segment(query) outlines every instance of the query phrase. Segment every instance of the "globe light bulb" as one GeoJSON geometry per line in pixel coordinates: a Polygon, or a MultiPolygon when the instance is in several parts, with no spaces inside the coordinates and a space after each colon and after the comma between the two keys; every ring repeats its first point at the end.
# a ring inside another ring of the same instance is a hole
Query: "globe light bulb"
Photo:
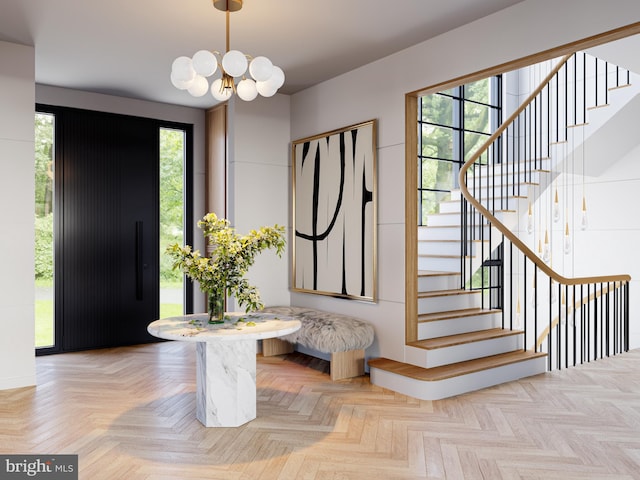
{"type": "Polygon", "coordinates": [[[257,97],[258,93],[256,86],[256,84],[253,80],[245,78],[239,82],[236,88],[238,96],[245,101],[252,101],[257,97]]]}
{"type": "Polygon", "coordinates": [[[232,95],[233,91],[231,88],[222,88],[222,79],[216,79],[211,85],[210,89],[211,93],[215,99],[221,101],[225,101],[229,99],[232,95]]]}
{"type": "Polygon", "coordinates": [[[222,63],[223,68],[226,73],[233,77],[237,77],[241,76],[245,73],[247,69],[248,63],[246,56],[241,52],[237,50],[231,50],[223,56],[222,63]]]}
{"type": "Polygon", "coordinates": [[[212,75],[217,69],[217,59],[215,55],[211,52],[207,50],[199,50],[192,58],[192,66],[196,73],[204,77],[208,77],[212,75]]]}
{"type": "Polygon", "coordinates": [[[273,87],[269,82],[270,81],[263,82],[258,81],[256,84],[257,91],[261,96],[265,97],[269,97],[273,96],[277,92],[277,88],[273,87]]]}
{"type": "Polygon", "coordinates": [[[277,66],[273,66],[273,71],[271,76],[268,81],[277,89],[281,88],[283,85],[285,80],[285,76],[283,70],[277,66]]]}
{"type": "Polygon", "coordinates": [[[200,75],[196,75],[191,86],[188,88],[188,92],[195,97],[200,97],[204,95],[208,92],[209,88],[209,84],[206,78],[200,75]]]}
{"type": "Polygon", "coordinates": [[[274,70],[272,62],[267,58],[263,56],[259,56],[254,58],[251,62],[249,66],[249,71],[252,77],[257,81],[267,81],[272,75],[274,70]]]}
{"type": "Polygon", "coordinates": [[[192,85],[195,78],[195,76],[193,79],[185,81],[179,80],[176,78],[174,73],[172,72],[170,76],[171,83],[177,88],[181,90],[187,90],[192,85]]]}
{"type": "Polygon", "coordinates": [[[172,76],[178,81],[184,82],[193,80],[196,74],[195,70],[193,69],[192,62],[191,58],[184,56],[180,56],[173,61],[172,66],[172,76]]]}

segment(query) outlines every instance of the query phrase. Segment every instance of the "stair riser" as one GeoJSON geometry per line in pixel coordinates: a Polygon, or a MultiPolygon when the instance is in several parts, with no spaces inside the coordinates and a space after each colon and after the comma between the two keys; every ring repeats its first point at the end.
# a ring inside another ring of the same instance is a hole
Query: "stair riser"
{"type": "MultiPolygon", "coordinates": [[[[422,227],[418,232],[418,240],[454,240],[459,241],[461,237],[461,230],[459,226],[445,226],[443,227],[434,227],[436,228],[422,227]]],[[[478,226],[474,227],[474,238],[479,240],[481,231],[484,230],[484,238],[488,240],[490,227],[485,225],[481,230],[478,226]]],[[[500,215],[496,216],[500,219],[500,215]]]]}
{"type": "Polygon", "coordinates": [[[427,292],[460,288],[461,279],[460,275],[438,275],[436,276],[422,276],[418,277],[418,292],[427,292]]]}
{"type": "Polygon", "coordinates": [[[458,318],[425,322],[418,323],[418,340],[429,339],[487,329],[498,328],[501,323],[501,314],[486,314],[484,315],[477,315],[458,318]]]}
{"type": "Polygon", "coordinates": [[[517,334],[493,339],[485,340],[429,350],[410,346],[405,346],[405,362],[411,364],[425,368],[430,368],[495,355],[512,351],[518,350],[523,348],[523,334],[517,334]]]}
{"type": "Polygon", "coordinates": [[[531,376],[544,373],[546,369],[546,359],[542,357],[459,376],[437,381],[423,381],[399,375],[376,368],[370,368],[370,379],[372,384],[406,395],[423,400],[436,400],[450,397],[531,376]]]}
{"type": "MultiPolygon", "coordinates": [[[[460,258],[421,256],[418,260],[418,270],[447,271],[460,271],[461,266],[461,262],[460,258]]],[[[467,272],[476,272],[478,268],[480,268],[482,261],[479,256],[468,258],[465,261],[465,268],[467,272]]],[[[484,253],[486,258],[488,256],[489,250],[485,249],[484,253]]]]}
{"type": "Polygon", "coordinates": [[[440,213],[442,214],[431,214],[427,216],[427,226],[460,226],[461,222],[460,214],[440,213]]]}
{"type": "Polygon", "coordinates": [[[420,256],[418,259],[418,270],[450,271],[460,271],[460,258],[438,257],[430,257],[420,256]]]}
{"type": "MultiPolygon", "coordinates": [[[[484,194],[481,199],[483,204],[489,204],[493,207],[495,202],[496,210],[517,210],[527,203],[518,203],[521,202],[527,202],[526,196],[522,196],[522,198],[511,195],[511,192],[506,192],[509,194],[505,196],[498,195],[497,197],[490,196],[488,199],[484,194]]],[[[441,204],[441,213],[460,215],[461,204],[458,202],[453,204],[457,207],[450,206],[446,206],[444,211],[441,204]]],[[[448,204],[453,202],[448,202],[448,204]]]]}
{"type": "MultiPolygon", "coordinates": [[[[418,255],[461,255],[461,247],[460,242],[452,241],[420,241],[418,244],[418,255]]],[[[478,242],[470,242],[469,249],[470,250],[469,254],[473,256],[478,249],[478,242]]]]}
{"type": "Polygon", "coordinates": [[[455,240],[459,241],[461,237],[460,228],[458,227],[436,228],[430,228],[426,227],[419,230],[418,240],[455,240]]]}
{"type": "Polygon", "coordinates": [[[468,190],[474,197],[483,199],[492,198],[496,198],[496,206],[498,203],[498,199],[505,195],[505,197],[514,195],[527,197],[532,186],[527,184],[517,185],[515,187],[509,183],[509,185],[501,190],[501,184],[497,184],[494,189],[494,185],[488,186],[483,181],[483,185],[474,187],[469,185],[468,190]]]}
{"type": "MultiPolygon", "coordinates": [[[[522,172],[525,170],[544,170],[548,171],[551,170],[551,161],[548,157],[544,159],[532,160],[528,162],[520,162],[520,164],[515,163],[499,164],[492,167],[490,166],[479,166],[475,167],[480,173],[480,175],[485,175],[485,171],[494,171],[498,174],[502,174],[504,171],[510,173],[514,171],[518,171],[522,172]]],[[[542,171],[537,173],[543,173],[542,171]]]]}
{"type": "MultiPolygon", "coordinates": [[[[461,222],[460,213],[435,213],[427,217],[427,228],[432,227],[453,227],[460,228],[461,222]]],[[[476,212],[475,216],[467,215],[467,223],[473,223],[479,226],[482,221],[482,216],[476,212]]],[[[499,203],[495,204],[496,209],[502,209],[503,205],[499,203]]],[[[497,212],[498,214],[503,212],[497,212]]]]}
{"type": "MultiPolygon", "coordinates": [[[[486,168],[475,181],[486,185],[488,179],[490,184],[501,185],[505,184],[530,183],[540,183],[546,181],[546,177],[539,172],[526,173],[522,169],[520,173],[509,171],[506,175],[502,175],[497,169],[494,175],[490,169],[487,174],[486,168]]],[[[473,185],[473,179],[469,179],[469,184],[473,185]]]]}
{"type": "Polygon", "coordinates": [[[471,293],[467,293],[458,295],[449,295],[433,297],[421,298],[418,299],[418,313],[421,314],[444,312],[474,308],[480,308],[481,304],[481,291],[471,293]]]}
{"type": "Polygon", "coordinates": [[[458,201],[452,201],[440,202],[439,207],[440,213],[457,213],[459,214],[461,210],[461,203],[458,199],[458,201]]]}

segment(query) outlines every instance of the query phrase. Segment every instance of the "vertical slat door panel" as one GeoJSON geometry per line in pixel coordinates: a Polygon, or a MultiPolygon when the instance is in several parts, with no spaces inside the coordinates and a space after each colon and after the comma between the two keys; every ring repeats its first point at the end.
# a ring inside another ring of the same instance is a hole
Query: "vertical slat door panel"
{"type": "Polygon", "coordinates": [[[142,343],[154,340],[146,333],[146,325],[158,316],[159,293],[158,282],[158,128],[156,122],[147,119],[79,110],[67,109],[59,116],[57,145],[61,146],[57,160],[62,169],[57,241],[59,247],[56,265],[56,295],[58,328],[62,328],[62,351],[68,351],[142,343]]]}

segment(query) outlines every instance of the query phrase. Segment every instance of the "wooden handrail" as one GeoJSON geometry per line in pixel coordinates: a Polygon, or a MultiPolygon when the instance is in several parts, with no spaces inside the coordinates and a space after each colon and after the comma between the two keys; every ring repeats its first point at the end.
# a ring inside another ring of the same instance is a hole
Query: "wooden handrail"
{"type": "Polygon", "coordinates": [[[558,64],[545,78],[538,87],[534,90],[520,107],[504,121],[482,146],[461,168],[459,174],[459,182],[462,195],[496,228],[506,237],[528,258],[543,272],[552,279],[563,285],[576,285],[592,283],[621,282],[627,282],[631,280],[630,275],[626,274],[590,277],[579,277],[571,278],[562,276],[551,268],[534,252],[475,198],[469,191],[466,184],[466,172],[489,148],[515,120],[533,101],[552,79],[574,54],[564,55],[558,64]]]}

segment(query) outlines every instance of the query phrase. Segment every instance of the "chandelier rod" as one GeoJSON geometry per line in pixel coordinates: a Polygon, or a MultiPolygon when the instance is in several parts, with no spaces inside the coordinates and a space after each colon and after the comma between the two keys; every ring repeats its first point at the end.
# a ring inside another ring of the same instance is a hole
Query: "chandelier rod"
{"type": "Polygon", "coordinates": [[[227,7],[226,14],[226,51],[225,53],[230,51],[230,11],[227,7]]]}

